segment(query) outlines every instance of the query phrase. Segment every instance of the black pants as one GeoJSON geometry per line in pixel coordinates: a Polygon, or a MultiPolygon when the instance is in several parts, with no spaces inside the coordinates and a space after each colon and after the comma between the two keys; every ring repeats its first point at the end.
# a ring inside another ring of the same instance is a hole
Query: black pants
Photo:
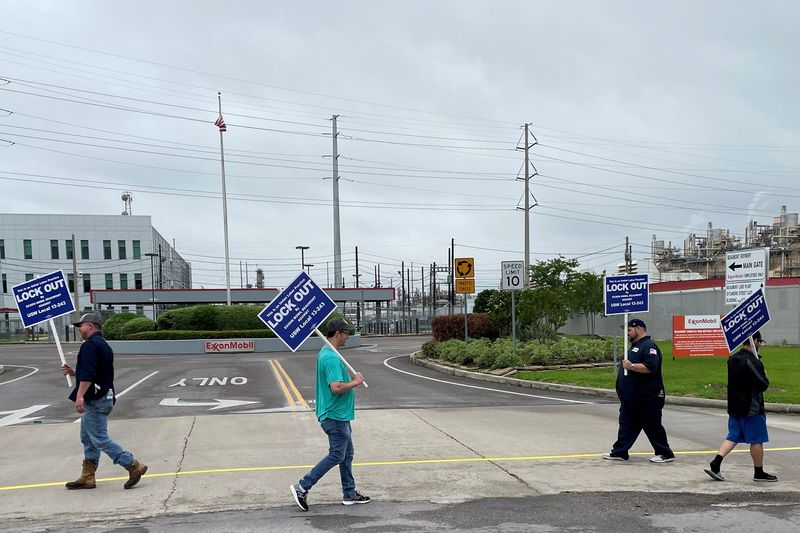
{"type": "Polygon", "coordinates": [[[634,444],[640,434],[643,430],[653,448],[656,455],[675,456],[669,446],[665,429],[662,424],[662,411],[665,402],[663,398],[652,398],[638,401],[634,403],[621,403],[620,409],[618,438],[610,452],[614,455],[626,456],[629,450],[634,444]]]}

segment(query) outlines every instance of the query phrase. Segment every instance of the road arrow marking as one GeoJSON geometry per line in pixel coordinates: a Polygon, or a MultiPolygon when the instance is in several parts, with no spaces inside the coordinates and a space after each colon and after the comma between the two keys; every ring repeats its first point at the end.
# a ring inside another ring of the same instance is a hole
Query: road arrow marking
{"type": "Polygon", "coordinates": [[[26,418],[25,417],[37,411],[45,408],[49,406],[49,404],[44,405],[34,405],[30,407],[17,410],[5,411],[0,411],[0,415],[8,415],[0,419],[0,427],[28,422],[42,418],[41,416],[26,418]]]}
{"type": "Polygon", "coordinates": [[[210,410],[214,410],[240,406],[250,404],[259,403],[255,401],[232,400],[216,399],[210,402],[196,402],[182,401],[177,398],[164,398],[159,404],[160,406],[181,407],[202,407],[213,406],[210,410]]]}

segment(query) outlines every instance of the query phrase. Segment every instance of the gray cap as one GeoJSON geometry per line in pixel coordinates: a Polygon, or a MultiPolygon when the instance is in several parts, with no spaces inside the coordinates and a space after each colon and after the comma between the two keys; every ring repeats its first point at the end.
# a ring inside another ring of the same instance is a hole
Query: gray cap
{"type": "Polygon", "coordinates": [[[97,325],[101,325],[102,321],[100,315],[96,313],[86,313],[80,317],[79,321],[73,323],[73,326],[78,327],[83,323],[92,323],[97,325]]]}
{"type": "Polygon", "coordinates": [[[343,319],[338,317],[330,320],[327,324],[326,331],[327,335],[331,335],[339,331],[346,331],[349,333],[351,329],[350,325],[343,319]]]}

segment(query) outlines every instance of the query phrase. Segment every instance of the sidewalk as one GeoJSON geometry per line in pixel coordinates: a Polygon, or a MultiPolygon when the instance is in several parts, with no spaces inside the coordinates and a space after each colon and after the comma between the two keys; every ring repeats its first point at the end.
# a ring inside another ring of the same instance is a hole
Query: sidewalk
{"type": "MultiPolygon", "coordinates": [[[[604,461],[598,455],[608,450],[617,430],[617,405],[608,404],[515,407],[358,411],[353,427],[356,452],[355,476],[361,491],[379,500],[451,502],[485,497],[538,495],[572,491],[676,491],[694,493],[736,491],[800,492],[800,480],[796,467],[800,446],[800,419],[787,415],[772,415],[769,420],[773,439],[769,446],[785,448],[781,451],[768,451],[767,464],[782,480],[776,484],[753,484],[752,469],[746,448],[727,459],[724,468],[730,482],[712,482],[702,471],[723,435],[725,420],[719,414],[684,408],[664,414],[678,461],[667,465],[650,465],[647,441],[641,437],[628,464],[604,461]]],[[[114,421],[110,421],[110,434],[150,467],[148,473],[133,491],[121,488],[128,473],[103,457],[98,471],[98,486],[95,490],[67,491],[62,484],[79,476],[82,457],[78,424],[12,426],[0,430],[3,467],[0,471],[0,521],[11,526],[36,523],[130,518],[168,514],[294,505],[287,488],[325,454],[328,443],[311,413],[290,412],[114,421]]],[[[338,505],[340,499],[338,472],[333,471],[310,493],[310,505],[338,505]]]]}

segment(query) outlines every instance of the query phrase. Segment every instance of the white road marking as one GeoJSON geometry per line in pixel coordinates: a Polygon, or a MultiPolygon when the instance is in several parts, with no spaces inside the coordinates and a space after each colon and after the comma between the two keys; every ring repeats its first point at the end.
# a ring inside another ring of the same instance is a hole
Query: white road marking
{"type": "Polygon", "coordinates": [[[387,363],[389,360],[402,357],[409,357],[410,354],[389,357],[383,361],[383,365],[392,370],[408,375],[441,383],[457,386],[476,389],[505,394],[557,401],[564,402],[582,404],[592,404],[595,402],[580,401],[530,394],[516,392],[460,383],[444,380],[416,374],[393,367],[387,363]]]}
{"type": "Polygon", "coordinates": [[[182,401],[178,398],[164,398],[159,404],[160,406],[181,407],[198,407],[215,406],[208,410],[214,410],[232,407],[236,407],[244,405],[257,403],[259,402],[253,401],[217,399],[210,402],[196,402],[182,401]]]}
{"type": "Polygon", "coordinates": [[[25,368],[32,369],[32,372],[20,377],[4,382],[0,382],[0,385],[2,385],[26,378],[38,372],[39,372],[39,368],[27,366],[13,365],[3,365],[7,368],[25,368]]]}
{"type": "Polygon", "coordinates": [[[43,405],[34,405],[30,407],[17,410],[7,411],[0,411],[0,415],[8,415],[0,419],[0,427],[13,425],[16,424],[28,422],[42,418],[41,416],[26,418],[25,417],[37,411],[45,408],[49,406],[49,404],[43,405]]]}
{"type": "Polygon", "coordinates": [[[118,398],[122,396],[140,384],[154,375],[158,373],[158,371],[155,371],[148,375],[131,385],[120,393],[116,394],[117,399],[118,398]]]}

